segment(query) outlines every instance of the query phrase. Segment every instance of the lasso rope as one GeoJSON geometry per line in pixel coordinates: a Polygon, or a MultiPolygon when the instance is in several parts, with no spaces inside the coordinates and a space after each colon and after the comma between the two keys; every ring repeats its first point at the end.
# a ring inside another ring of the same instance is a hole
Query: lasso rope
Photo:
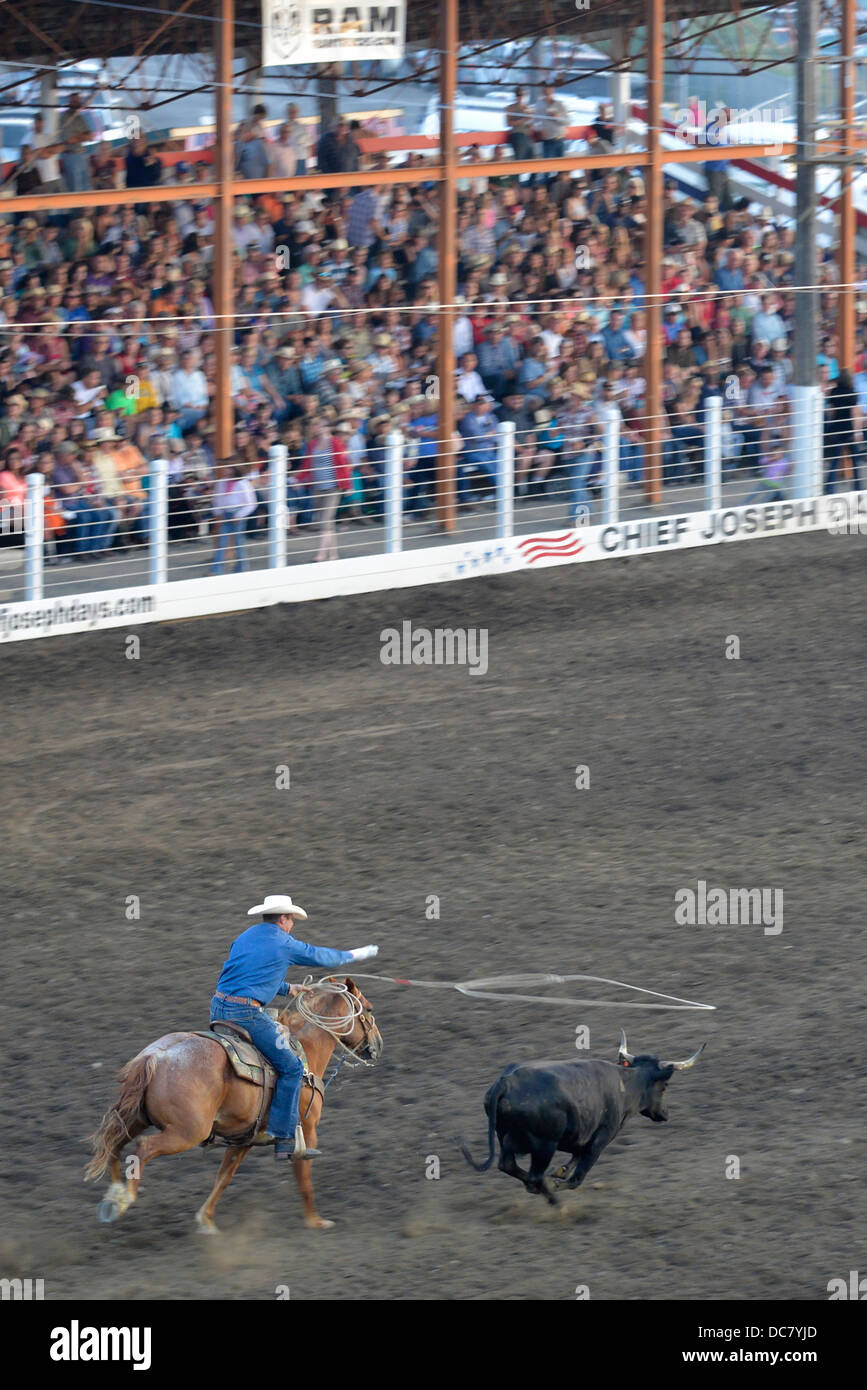
{"type": "Polygon", "coordinates": [[[588,1007],[629,1008],[654,1010],[715,1011],[716,1006],[680,998],[616,980],[584,974],[557,975],[553,974],[503,975],[459,982],[414,980],[395,977],[359,974],[353,973],[353,978],[416,987],[436,989],[450,989],[472,998],[497,1001],[538,1002],[584,1008],[588,1007]],[[567,983],[573,981],[585,981],[611,985],[666,1002],[592,1000],[498,991],[519,986],[529,987],[567,983]]]}

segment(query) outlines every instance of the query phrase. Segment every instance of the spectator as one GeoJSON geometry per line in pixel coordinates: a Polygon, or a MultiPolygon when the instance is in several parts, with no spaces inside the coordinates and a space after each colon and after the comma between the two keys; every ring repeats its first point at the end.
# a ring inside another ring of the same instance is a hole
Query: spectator
{"type": "Polygon", "coordinates": [[[534,113],[527,96],[525,87],[519,85],[516,89],[515,100],[506,107],[506,119],[509,132],[508,141],[516,160],[524,161],[533,158],[534,153],[532,138],[534,122],[534,113]]]}
{"type": "Polygon", "coordinates": [[[213,511],[217,526],[217,544],[212,567],[212,574],[216,576],[222,575],[225,569],[227,551],[230,546],[234,546],[235,562],[232,572],[244,572],[247,567],[246,543],[245,536],[247,522],[257,508],[258,498],[246,466],[222,463],[218,466],[213,501],[213,511]]]}
{"type": "Polygon", "coordinates": [[[88,191],[91,187],[90,173],[84,146],[93,136],[91,125],[84,113],[85,101],[80,93],[72,92],[68,104],[60,119],[58,130],[58,144],[62,149],[60,160],[61,174],[66,190],[72,192],[88,191]]]}
{"type": "Polygon", "coordinates": [[[542,157],[547,158],[559,158],[565,154],[565,136],[569,125],[568,112],[565,105],[556,95],[556,90],[551,83],[543,85],[542,96],[536,107],[537,122],[542,142],[542,157]]]}

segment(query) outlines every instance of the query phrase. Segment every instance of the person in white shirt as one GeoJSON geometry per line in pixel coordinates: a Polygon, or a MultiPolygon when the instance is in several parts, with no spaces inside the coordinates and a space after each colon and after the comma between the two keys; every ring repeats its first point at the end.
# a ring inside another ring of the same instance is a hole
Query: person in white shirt
{"type": "MultiPolygon", "coordinates": [[[[473,351],[475,340],[472,323],[467,313],[462,307],[455,315],[453,321],[453,344],[455,357],[458,362],[467,354],[473,351]]],[[[454,303],[463,305],[463,297],[457,295],[454,303]]]]}
{"type": "Polygon", "coordinates": [[[295,174],[300,175],[307,173],[307,165],[310,155],[312,140],[310,127],[302,123],[298,117],[298,108],[295,103],[291,103],[287,106],[286,123],[289,133],[289,140],[296,156],[296,163],[295,174]]]}
{"type": "Polygon", "coordinates": [[[224,572],[227,549],[231,540],[235,551],[235,563],[233,572],[244,572],[247,567],[245,537],[247,521],[258,505],[258,497],[249,476],[249,465],[238,466],[225,464],[219,467],[214,490],[212,506],[218,525],[218,540],[212,568],[212,575],[220,575],[224,572]]]}
{"type": "Polygon", "coordinates": [[[456,387],[457,393],[467,402],[471,404],[478,398],[487,394],[483,380],[477,369],[478,360],[474,352],[467,352],[460,361],[460,367],[456,387]]]}
{"type": "Polygon", "coordinates": [[[101,381],[98,369],[93,369],[84,373],[83,377],[73,383],[73,394],[77,405],[81,409],[77,412],[78,418],[84,418],[90,413],[92,406],[106,394],[108,387],[101,381]]]}
{"type": "Polygon", "coordinates": [[[260,240],[259,230],[252,223],[253,214],[251,208],[246,204],[236,202],[232,226],[232,239],[234,244],[243,255],[250,246],[257,246],[260,240]]]}
{"type": "Polygon", "coordinates": [[[292,128],[288,122],[284,122],[279,128],[277,138],[269,147],[270,173],[272,177],[281,177],[290,178],[295,175],[298,162],[298,156],[292,137],[292,128]]]}
{"type": "Polygon", "coordinates": [[[57,192],[63,190],[59,153],[61,147],[56,138],[45,129],[44,116],[38,112],[34,118],[34,127],[30,143],[34,150],[46,152],[36,159],[36,168],[40,176],[42,192],[57,192]]]}
{"type": "Polygon", "coordinates": [[[208,391],[206,378],[202,370],[194,368],[194,355],[190,350],[181,354],[180,367],[173,373],[170,400],[172,408],[180,412],[179,426],[182,432],[189,430],[208,412],[208,391]]]}

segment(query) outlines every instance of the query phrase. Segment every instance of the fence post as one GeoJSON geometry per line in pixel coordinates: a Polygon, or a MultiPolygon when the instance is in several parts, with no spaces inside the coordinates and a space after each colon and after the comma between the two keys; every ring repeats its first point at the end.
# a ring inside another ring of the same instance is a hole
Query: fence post
{"type": "Polygon", "coordinates": [[[822,439],[823,401],[820,389],[814,386],[793,386],[792,391],[792,464],[791,497],[798,499],[819,495],[822,490],[823,443],[822,439]]]}
{"type": "Polygon", "coordinates": [[[811,475],[812,481],[812,496],[821,496],[824,491],[824,478],[825,474],[824,459],[824,417],[826,406],[826,397],[819,386],[813,386],[813,408],[812,451],[811,455],[812,463],[811,475]]]}
{"type": "Polygon", "coordinates": [[[26,596],[28,600],[43,598],[44,528],[44,503],[45,477],[40,473],[30,473],[27,478],[27,491],[24,524],[25,534],[26,596]]]}
{"type": "Polygon", "coordinates": [[[511,421],[500,422],[498,429],[496,493],[497,521],[497,538],[510,538],[514,531],[514,469],[515,447],[515,424],[511,421]]]}
{"type": "Polygon", "coordinates": [[[287,480],[288,448],[284,445],[274,445],[269,450],[269,501],[268,505],[269,529],[269,568],[275,569],[285,567],[287,554],[287,538],[286,527],[287,509],[286,492],[287,480]]]}
{"type": "Polygon", "coordinates": [[[722,433],[722,396],[715,395],[707,398],[705,404],[704,471],[705,497],[705,509],[709,511],[719,510],[722,504],[721,477],[722,433]]]}
{"type": "Polygon", "coordinates": [[[386,553],[390,554],[399,553],[402,549],[403,487],[403,435],[398,431],[392,431],[387,436],[385,490],[386,553]]]}
{"type": "Polygon", "coordinates": [[[603,441],[603,522],[607,525],[617,524],[619,514],[619,478],[620,412],[619,407],[612,405],[607,408],[604,424],[603,441]]]}
{"type": "Polygon", "coordinates": [[[162,584],[167,581],[168,535],[168,475],[169,467],[166,459],[158,458],[151,464],[149,500],[149,583],[153,585],[162,584]]]}

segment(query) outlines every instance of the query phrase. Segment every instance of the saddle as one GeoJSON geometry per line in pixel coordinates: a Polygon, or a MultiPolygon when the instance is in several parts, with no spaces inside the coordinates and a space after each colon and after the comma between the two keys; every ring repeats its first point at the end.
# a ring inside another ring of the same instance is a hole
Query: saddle
{"type": "Polygon", "coordinates": [[[209,1031],[198,1032],[197,1035],[212,1039],[216,1037],[223,1047],[236,1075],[241,1079],[260,1087],[273,1089],[276,1078],[276,1071],[255,1045],[246,1029],[235,1023],[218,1020],[213,1023],[209,1031]]]}
{"type": "MultiPolygon", "coordinates": [[[[254,1044],[248,1031],[242,1025],[222,1020],[214,1020],[209,1030],[196,1030],[193,1035],[219,1042],[223,1048],[235,1074],[240,1079],[260,1088],[262,1092],[257,1119],[251,1127],[239,1135],[217,1135],[214,1130],[202,1146],[208,1145],[218,1138],[230,1146],[246,1146],[266,1125],[277,1077],[276,1070],[254,1044]]],[[[303,1065],[303,1082],[324,1097],[325,1088],[322,1079],[311,1072],[303,1046],[287,1029],[288,1045],[303,1065]]]]}

